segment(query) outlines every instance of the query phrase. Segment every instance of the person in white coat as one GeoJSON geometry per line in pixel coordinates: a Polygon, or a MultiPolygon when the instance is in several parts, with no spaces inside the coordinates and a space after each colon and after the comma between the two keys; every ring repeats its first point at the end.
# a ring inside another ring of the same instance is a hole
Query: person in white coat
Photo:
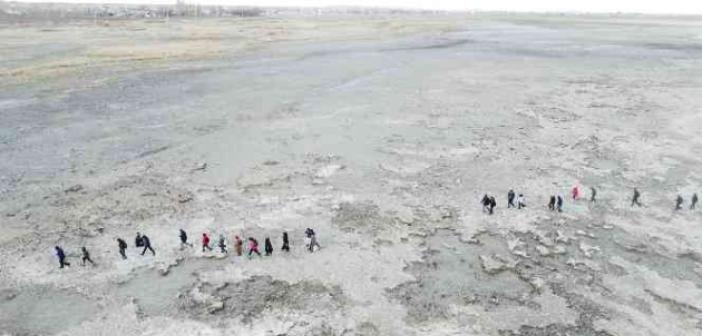
{"type": "Polygon", "coordinates": [[[518,209],[522,209],[522,208],[526,207],[526,202],[525,198],[523,194],[519,194],[517,198],[517,205],[518,209]]]}

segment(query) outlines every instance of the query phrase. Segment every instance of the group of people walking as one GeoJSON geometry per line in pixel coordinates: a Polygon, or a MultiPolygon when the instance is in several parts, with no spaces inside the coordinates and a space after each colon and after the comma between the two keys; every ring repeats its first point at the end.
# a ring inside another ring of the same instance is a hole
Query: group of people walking
{"type": "MultiPolygon", "coordinates": [[[[244,249],[244,243],[238,235],[234,237],[234,251],[237,256],[242,256],[245,251],[250,259],[254,254],[262,256],[259,250],[259,242],[253,237],[249,237],[247,240],[246,252],[244,249]]],[[[148,250],[155,256],[155,251],[148,236],[137,231],[135,242],[135,246],[142,249],[141,253],[142,257],[148,250]]],[[[305,233],[307,240],[306,247],[308,251],[313,252],[321,248],[317,240],[316,234],[312,228],[306,228],[305,233]]],[[[61,246],[55,246],[55,252],[59,262],[59,268],[72,265],[66,259],[66,254],[61,246]]],[[[181,250],[188,247],[193,248],[193,244],[188,241],[188,236],[185,230],[181,229],[179,231],[180,246],[181,250]]],[[[124,239],[117,237],[116,239],[119,253],[122,259],[127,259],[126,251],[128,247],[127,243],[124,239]]],[[[211,239],[207,233],[202,233],[201,242],[202,253],[214,250],[210,245],[211,239]]],[[[217,246],[220,252],[224,254],[228,253],[226,241],[224,235],[220,234],[218,238],[217,246]]],[[[264,250],[265,256],[271,256],[274,250],[273,245],[269,237],[266,237],[264,241],[264,250]]],[[[290,240],[287,232],[283,232],[281,250],[285,252],[290,252],[290,240]]],[[[82,264],[85,265],[88,261],[91,265],[95,265],[86,247],[81,247],[82,259],[82,264]]]]}
{"type": "MultiPolygon", "coordinates": [[[[515,192],[510,189],[507,194],[507,208],[523,209],[527,206],[524,194],[515,192]]],[[[142,249],[141,253],[142,257],[148,250],[155,256],[155,251],[148,236],[138,232],[135,241],[135,246],[142,249]]],[[[307,228],[304,233],[307,239],[306,247],[311,253],[320,248],[314,230],[307,228]]],[[[497,204],[495,197],[485,194],[481,200],[484,212],[492,215],[497,204]]],[[[564,200],[561,195],[551,195],[548,204],[548,210],[562,212],[564,200]]],[[[259,242],[253,237],[248,237],[247,242],[247,254],[250,259],[254,254],[261,256],[259,249],[259,242]]],[[[66,259],[66,254],[60,246],[55,246],[56,255],[59,261],[60,268],[71,265],[66,259]]],[[[237,256],[242,256],[244,252],[244,243],[238,235],[234,237],[234,251],[237,256]]],[[[208,233],[202,233],[201,244],[202,252],[213,251],[208,233]]],[[[188,236],[185,230],[180,229],[179,234],[181,249],[188,247],[192,248],[193,244],[188,242],[188,236]]],[[[116,238],[121,259],[127,259],[126,252],[128,245],[122,238],[116,238]]],[[[86,247],[82,246],[81,251],[82,265],[90,264],[95,265],[86,247]]],[[[217,246],[222,254],[228,253],[225,235],[219,234],[217,246]]],[[[630,205],[641,207],[641,192],[635,187],[630,205]]],[[[264,241],[264,251],[266,256],[271,256],[274,250],[270,238],[266,237],[264,241]]],[[[283,232],[281,251],[290,252],[290,244],[287,232],[283,232]]],[[[675,211],[683,210],[684,198],[679,194],[675,201],[675,211]]],[[[574,201],[580,198],[580,191],[578,186],[574,186],[571,190],[571,196],[574,201]]],[[[689,209],[694,210],[698,201],[698,196],[695,192],[691,197],[689,209]]],[[[590,202],[596,202],[597,189],[591,187],[590,202]]]]}
{"type": "MultiPolygon", "coordinates": [[[[65,268],[63,267],[72,265],[66,261],[66,256],[64,250],[59,246],[55,246],[55,252],[60,264],[60,268],[65,268]]],[[[91,265],[95,265],[91,258],[87,248],[83,246],[81,248],[81,252],[82,256],[81,257],[82,265],[85,266],[88,261],[91,265]]]]}
{"type": "MultiPolygon", "coordinates": [[[[514,191],[510,189],[507,194],[507,207],[521,209],[526,207],[526,203],[524,195],[520,193],[517,195],[514,191]]],[[[547,206],[549,210],[553,211],[562,212],[563,210],[564,198],[560,195],[551,195],[547,206]]],[[[481,200],[483,211],[491,215],[492,215],[497,204],[494,196],[490,196],[485,194],[481,200]]],[[[635,205],[641,208],[642,204],[640,200],[641,194],[637,188],[634,188],[631,204],[632,208],[635,205]]],[[[675,201],[675,210],[678,211],[683,209],[684,199],[681,195],[678,195],[675,201]]],[[[574,186],[571,190],[571,197],[574,201],[581,197],[579,186],[574,186]]],[[[689,209],[694,210],[698,201],[698,196],[696,192],[692,194],[689,209]]],[[[595,203],[596,201],[597,191],[594,187],[590,187],[590,202],[595,203]]]]}
{"type": "MultiPolygon", "coordinates": [[[[249,237],[247,240],[247,246],[248,256],[252,257],[254,253],[261,257],[259,249],[259,242],[253,237],[249,237]]],[[[213,251],[213,249],[210,245],[211,239],[207,233],[202,233],[201,244],[202,252],[213,251]]],[[[234,251],[237,256],[242,256],[244,251],[243,247],[244,243],[238,235],[234,237],[234,251]]],[[[179,234],[181,250],[188,247],[193,247],[193,244],[189,243],[187,233],[182,229],[180,229],[179,234]]],[[[217,244],[221,253],[226,254],[228,253],[225,236],[220,233],[217,244]]],[[[269,237],[266,237],[264,243],[264,251],[266,256],[271,256],[273,252],[273,246],[269,237]]],[[[282,238],[282,245],[281,250],[288,252],[290,249],[288,233],[283,231],[282,238]]]]}

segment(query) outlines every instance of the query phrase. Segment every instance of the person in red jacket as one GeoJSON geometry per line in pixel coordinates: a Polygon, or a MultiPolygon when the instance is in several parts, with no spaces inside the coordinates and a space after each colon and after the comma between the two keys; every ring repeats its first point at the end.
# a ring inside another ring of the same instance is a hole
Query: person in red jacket
{"type": "Polygon", "coordinates": [[[578,186],[574,186],[571,191],[572,197],[575,201],[579,196],[579,190],[578,186]]]}
{"type": "Polygon", "coordinates": [[[205,252],[205,249],[207,249],[210,251],[212,251],[212,249],[209,245],[210,240],[209,236],[205,233],[203,233],[202,236],[202,252],[205,252]]]}

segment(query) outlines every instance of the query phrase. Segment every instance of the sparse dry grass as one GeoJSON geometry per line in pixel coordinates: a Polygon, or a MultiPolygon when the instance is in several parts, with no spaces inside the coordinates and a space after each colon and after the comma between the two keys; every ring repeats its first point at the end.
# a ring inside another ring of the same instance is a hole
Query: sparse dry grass
{"type": "Polygon", "coordinates": [[[303,18],[285,19],[266,18],[228,19],[213,19],[157,21],[141,20],[112,21],[101,24],[70,24],[49,27],[41,26],[0,28],[0,49],[5,51],[0,58],[0,81],[6,86],[39,82],[50,85],[59,79],[64,84],[77,75],[87,76],[98,70],[120,72],[171,66],[184,62],[228,56],[236,56],[252,50],[267,47],[280,42],[320,40],[375,39],[383,37],[422,32],[439,32],[451,30],[456,24],[456,19],[438,18],[434,20],[423,20],[364,18],[321,18],[307,19],[303,18]],[[60,50],[49,52],[57,46],[60,50]]]}

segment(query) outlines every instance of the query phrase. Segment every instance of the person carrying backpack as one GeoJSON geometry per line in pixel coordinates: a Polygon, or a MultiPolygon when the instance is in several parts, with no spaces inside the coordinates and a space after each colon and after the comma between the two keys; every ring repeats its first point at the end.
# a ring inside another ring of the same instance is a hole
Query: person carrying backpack
{"type": "Polygon", "coordinates": [[[186,246],[192,247],[193,246],[192,244],[187,242],[187,233],[182,229],[180,229],[179,236],[181,244],[181,250],[186,246]]]}
{"type": "Polygon", "coordinates": [[[147,250],[150,250],[155,257],[155,252],[151,245],[150,240],[146,235],[142,235],[142,239],[143,250],[141,254],[143,256],[147,250]]]}

